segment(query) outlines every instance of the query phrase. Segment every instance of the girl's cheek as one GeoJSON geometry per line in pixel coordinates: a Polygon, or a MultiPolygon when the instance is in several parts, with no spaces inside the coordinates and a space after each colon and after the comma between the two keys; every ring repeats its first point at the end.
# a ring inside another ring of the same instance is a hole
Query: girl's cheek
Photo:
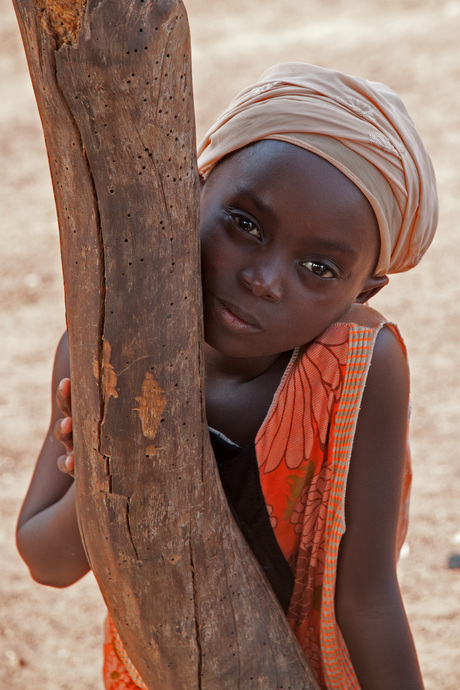
{"type": "Polygon", "coordinates": [[[218,260],[223,248],[223,239],[215,229],[204,228],[204,230],[201,234],[201,255],[203,260],[209,261],[218,260]]]}

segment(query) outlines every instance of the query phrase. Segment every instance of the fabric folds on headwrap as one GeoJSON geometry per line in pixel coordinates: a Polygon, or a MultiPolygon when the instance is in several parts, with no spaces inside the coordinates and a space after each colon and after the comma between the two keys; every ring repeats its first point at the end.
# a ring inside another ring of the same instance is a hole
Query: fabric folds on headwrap
{"type": "Polygon", "coordinates": [[[380,233],[380,253],[376,269],[376,275],[406,271],[418,263],[433,239],[438,219],[438,203],[434,170],[430,159],[412,121],[399,97],[386,86],[324,68],[302,63],[284,63],[268,69],[256,84],[242,91],[224,112],[207,134],[198,149],[200,172],[205,178],[222,157],[253,142],[265,139],[275,139],[292,143],[320,155],[338,168],[358,186],[372,205],[378,221],[380,233]]]}

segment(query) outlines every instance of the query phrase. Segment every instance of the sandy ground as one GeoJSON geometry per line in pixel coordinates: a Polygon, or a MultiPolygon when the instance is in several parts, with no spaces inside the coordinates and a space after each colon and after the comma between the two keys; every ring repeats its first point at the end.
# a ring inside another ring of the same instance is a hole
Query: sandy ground
{"type": "MultiPolygon", "coordinates": [[[[459,481],[459,400],[460,356],[457,345],[459,330],[458,229],[460,174],[460,68],[458,38],[460,31],[460,1],[430,0],[282,0],[224,1],[189,0],[188,7],[192,32],[198,137],[238,89],[257,77],[267,67],[277,61],[296,60],[313,62],[388,83],[403,96],[433,156],[438,177],[442,212],[438,236],[422,265],[410,274],[394,278],[375,305],[400,324],[410,352],[413,393],[412,440],[415,472],[409,552],[400,565],[401,582],[428,690],[458,690],[460,661],[460,571],[447,568],[449,556],[460,550],[459,481]]],[[[34,584],[13,545],[15,522],[47,424],[49,409],[49,377],[55,345],[64,326],[64,316],[58,240],[53,199],[40,125],[13,10],[9,0],[0,0],[0,220],[1,224],[0,277],[1,340],[0,359],[0,688],[50,690],[101,688],[101,633],[104,610],[96,585],[90,576],[66,591],[56,591],[34,584]]]]}

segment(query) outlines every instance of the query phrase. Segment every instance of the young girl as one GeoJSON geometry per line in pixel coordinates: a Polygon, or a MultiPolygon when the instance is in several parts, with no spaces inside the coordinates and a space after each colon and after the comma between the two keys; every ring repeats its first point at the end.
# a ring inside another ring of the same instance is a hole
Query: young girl
{"type": "MultiPolygon", "coordinates": [[[[199,149],[199,167],[203,182],[201,202],[202,273],[204,304],[207,417],[223,485],[240,527],[264,569],[322,687],[407,690],[424,687],[397,582],[396,558],[406,531],[410,472],[407,444],[409,385],[405,350],[397,328],[365,304],[388,282],[387,274],[406,270],[417,264],[431,242],[437,222],[437,199],[431,162],[400,99],[385,86],[317,67],[298,63],[277,65],[237,97],[206,136],[199,149]]],[[[52,385],[58,391],[50,426],[18,523],[18,547],[35,580],[58,588],[72,584],[89,570],[80,539],[75,511],[68,347],[65,335],[57,348],[52,385]]],[[[105,684],[111,689],[145,687],[127,656],[110,618],[105,649],[105,684]]]]}

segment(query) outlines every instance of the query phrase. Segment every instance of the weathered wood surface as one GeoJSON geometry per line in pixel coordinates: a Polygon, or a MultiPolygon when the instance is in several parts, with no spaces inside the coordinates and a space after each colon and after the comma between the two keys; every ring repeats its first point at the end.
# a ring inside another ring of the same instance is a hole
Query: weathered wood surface
{"type": "Polygon", "coordinates": [[[95,0],[57,3],[46,0],[16,0],[16,8],[45,135],[59,220],[71,360],[76,457],[77,500],[81,529],[93,571],[127,650],[148,687],[156,690],[261,688],[316,688],[306,661],[266,581],[232,519],[219,482],[204,419],[202,387],[198,217],[198,199],[188,26],[183,5],[172,0],[95,0]]]}

